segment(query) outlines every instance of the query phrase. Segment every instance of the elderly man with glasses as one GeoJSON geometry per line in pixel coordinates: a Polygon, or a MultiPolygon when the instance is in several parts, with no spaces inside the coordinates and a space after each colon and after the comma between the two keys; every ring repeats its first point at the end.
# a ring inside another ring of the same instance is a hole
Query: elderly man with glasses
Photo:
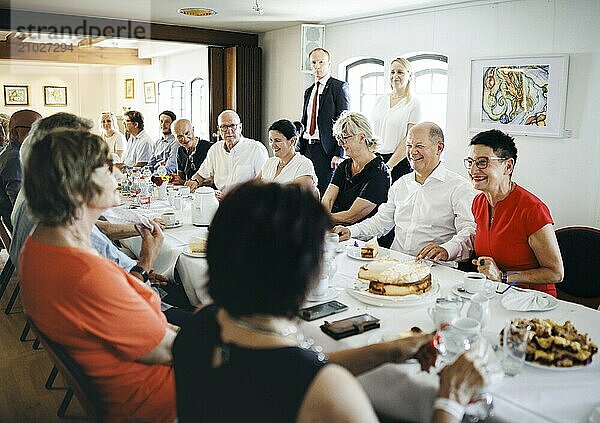
{"type": "Polygon", "coordinates": [[[27,136],[33,123],[37,120],[41,118],[40,114],[32,110],[21,110],[14,113],[10,118],[8,130],[8,145],[0,155],[0,214],[8,228],[12,230],[11,215],[15,202],[21,186],[22,177],[21,164],[19,156],[21,145],[27,136]]]}
{"type": "MultiPolygon", "coordinates": [[[[260,142],[242,136],[242,124],[237,113],[232,110],[225,110],[217,118],[218,127],[222,140],[217,142],[210,148],[204,161],[196,173],[185,184],[193,191],[203,185],[213,185],[221,192],[225,192],[235,185],[254,178],[262,168],[268,157],[266,147],[260,142]]],[[[221,193],[217,193],[218,199],[221,193]]]]}
{"type": "Polygon", "coordinates": [[[358,238],[367,238],[384,235],[395,227],[395,236],[391,249],[425,259],[466,261],[473,251],[472,238],[476,229],[471,207],[476,192],[465,178],[447,169],[440,160],[444,145],[444,134],[439,126],[431,122],[424,122],[414,126],[409,130],[406,141],[407,158],[414,171],[398,179],[390,188],[387,202],[380,205],[378,211],[373,217],[348,227],[337,226],[333,229],[344,240],[352,236],[358,238]]]}

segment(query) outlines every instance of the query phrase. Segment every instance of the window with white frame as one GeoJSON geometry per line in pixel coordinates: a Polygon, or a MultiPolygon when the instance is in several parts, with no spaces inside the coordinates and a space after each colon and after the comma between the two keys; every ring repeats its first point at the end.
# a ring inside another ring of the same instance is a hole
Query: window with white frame
{"type": "Polygon", "coordinates": [[[448,57],[444,55],[432,53],[422,53],[413,55],[407,58],[412,67],[414,78],[414,93],[421,103],[422,117],[423,121],[431,121],[437,123],[445,133],[446,124],[448,77],[447,73],[448,69],[448,57]]]}
{"type": "Polygon", "coordinates": [[[158,110],[171,110],[179,117],[183,116],[184,108],[184,84],[182,81],[174,80],[165,80],[158,82],[158,110]]]}
{"type": "Polygon", "coordinates": [[[381,95],[385,94],[384,71],[384,64],[383,60],[375,58],[364,58],[349,63],[345,68],[345,80],[349,83],[350,97],[350,109],[365,114],[370,114],[376,100],[381,95]]]}

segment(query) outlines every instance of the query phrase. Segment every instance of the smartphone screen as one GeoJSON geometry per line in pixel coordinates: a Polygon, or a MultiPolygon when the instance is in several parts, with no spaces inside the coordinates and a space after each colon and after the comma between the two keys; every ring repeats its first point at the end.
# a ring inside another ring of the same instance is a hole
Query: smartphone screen
{"type": "Polygon", "coordinates": [[[311,307],[300,309],[298,312],[299,317],[307,321],[311,321],[337,313],[342,312],[348,309],[347,306],[337,301],[329,301],[329,302],[321,304],[316,305],[311,307]]]}

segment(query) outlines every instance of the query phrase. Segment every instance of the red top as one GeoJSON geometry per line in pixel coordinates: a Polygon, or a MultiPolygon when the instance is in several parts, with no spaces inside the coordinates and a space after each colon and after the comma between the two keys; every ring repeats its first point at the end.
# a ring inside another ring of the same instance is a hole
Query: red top
{"type": "MultiPolygon", "coordinates": [[[[500,270],[507,272],[534,269],[540,266],[534,252],[528,244],[528,238],[547,224],[554,224],[548,207],[540,199],[517,184],[508,197],[496,205],[493,221],[490,225],[490,216],[489,203],[483,193],[478,194],[473,201],[472,210],[477,226],[474,245],[477,256],[488,256],[493,258],[500,270]]],[[[521,286],[546,292],[556,297],[556,291],[555,284],[518,284],[521,286]]]]}
{"type": "Polygon", "coordinates": [[[160,300],[152,290],[111,261],[75,247],[62,247],[39,242],[29,237],[21,252],[19,268],[22,300],[26,312],[34,322],[49,338],[63,346],[67,352],[83,369],[90,378],[106,408],[106,422],[138,421],[170,423],[176,418],[174,373],[172,367],[165,365],[147,365],[137,361],[160,343],[169,325],[160,310],[160,300]]]}

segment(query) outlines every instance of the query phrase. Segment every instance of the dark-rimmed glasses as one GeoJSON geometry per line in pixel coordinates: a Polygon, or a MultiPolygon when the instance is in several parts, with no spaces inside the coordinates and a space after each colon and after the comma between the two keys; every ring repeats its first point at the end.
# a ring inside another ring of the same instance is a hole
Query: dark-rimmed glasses
{"type": "Polygon", "coordinates": [[[495,160],[502,161],[507,160],[507,158],[497,157],[480,157],[476,159],[473,159],[469,157],[465,157],[463,160],[464,165],[466,169],[471,169],[474,163],[478,169],[484,169],[488,167],[490,160],[495,160]]]}
{"type": "Polygon", "coordinates": [[[351,138],[355,135],[350,135],[338,134],[334,136],[336,140],[337,141],[342,144],[346,144],[350,138],[351,138]]]}

